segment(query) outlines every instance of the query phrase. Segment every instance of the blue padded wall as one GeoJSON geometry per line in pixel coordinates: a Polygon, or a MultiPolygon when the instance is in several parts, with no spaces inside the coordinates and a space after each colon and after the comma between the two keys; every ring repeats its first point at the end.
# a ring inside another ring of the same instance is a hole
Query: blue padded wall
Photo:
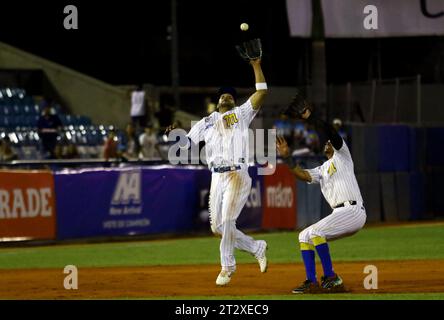
{"type": "Polygon", "coordinates": [[[426,165],[436,167],[444,167],[444,128],[426,128],[426,165]]]}
{"type": "Polygon", "coordinates": [[[398,219],[401,221],[407,221],[410,219],[411,215],[410,180],[410,173],[406,172],[396,172],[395,175],[395,191],[397,204],[398,214],[398,219]]]}
{"type": "Polygon", "coordinates": [[[379,125],[378,130],[379,154],[378,168],[380,172],[410,171],[409,158],[410,158],[409,147],[409,127],[401,125],[379,125]]]}
{"type": "Polygon", "coordinates": [[[418,220],[422,219],[425,215],[425,181],[426,183],[425,175],[419,172],[411,172],[410,175],[410,198],[411,220],[418,220]]]}
{"type": "Polygon", "coordinates": [[[354,164],[355,173],[371,173],[379,171],[378,170],[379,138],[378,137],[378,127],[367,125],[355,125],[350,128],[351,134],[351,142],[349,145],[351,151],[354,164]]]}
{"type": "Polygon", "coordinates": [[[377,222],[381,221],[382,210],[381,209],[381,191],[379,178],[379,174],[357,174],[357,179],[363,199],[366,210],[367,216],[367,222],[377,222]]]}
{"type": "Polygon", "coordinates": [[[395,177],[394,173],[381,173],[380,176],[381,189],[381,193],[383,209],[383,213],[384,221],[398,221],[398,215],[396,194],[395,187],[395,177]]]}

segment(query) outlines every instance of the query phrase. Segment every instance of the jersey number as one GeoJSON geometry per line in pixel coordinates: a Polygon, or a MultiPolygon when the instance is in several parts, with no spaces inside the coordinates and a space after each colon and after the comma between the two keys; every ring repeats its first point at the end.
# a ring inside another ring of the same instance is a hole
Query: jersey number
{"type": "Polygon", "coordinates": [[[235,113],[231,113],[224,116],[223,118],[225,121],[226,125],[228,128],[232,126],[236,123],[238,123],[238,119],[235,113]]]}
{"type": "Polygon", "coordinates": [[[329,176],[331,176],[337,171],[335,166],[333,162],[331,162],[330,167],[329,165],[328,172],[329,176]]]}

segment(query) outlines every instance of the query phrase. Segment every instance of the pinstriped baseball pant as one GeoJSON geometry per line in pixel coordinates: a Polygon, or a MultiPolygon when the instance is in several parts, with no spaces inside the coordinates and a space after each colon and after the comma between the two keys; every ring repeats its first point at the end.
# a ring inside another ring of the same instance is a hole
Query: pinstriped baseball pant
{"type": "Polygon", "coordinates": [[[352,235],[360,230],[364,226],[366,219],[366,211],[362,204],[357,204],[334,209],[332,213],[323,219],[300,232],[299,237],[299,242],[313,244],[311,240],[315,237],[323,237],[327,240],[333,240],[352,235]]]}
{"type": "Polygon", "coordinates": [[[234,255],[234,248],[240,249],[249,253],[255,255],[259,249],[259,243],[251,237],[246,235],[236,228],[236,221],[249,196],[252,180],[246,170],[240,170],[222,173],[212,173],[212,178],[209,201],[209,205],[211,229],[213,233],[221,235],[220,252],[221,265],[223,270],[234,271],[236,268],[236,263],[234,255]]]}

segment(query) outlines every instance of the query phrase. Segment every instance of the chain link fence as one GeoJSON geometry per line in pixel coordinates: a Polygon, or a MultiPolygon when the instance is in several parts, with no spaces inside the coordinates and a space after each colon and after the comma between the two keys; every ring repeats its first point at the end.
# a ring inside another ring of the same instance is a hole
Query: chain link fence
{"type": "Polygon", "coordinates": [[[344,85],[328,85],[327,112],[329,118],[337,117],[343,119],[347,122],[382,123],[405,123],[421,125],[426,124],[440,124],[444,123],[444,112],[442,107],[444,103],[444,85],[439,85],[422,84],[420,75],[415,77],[375,80],[369,82],[355,83],[348,83],[344,85]]]}

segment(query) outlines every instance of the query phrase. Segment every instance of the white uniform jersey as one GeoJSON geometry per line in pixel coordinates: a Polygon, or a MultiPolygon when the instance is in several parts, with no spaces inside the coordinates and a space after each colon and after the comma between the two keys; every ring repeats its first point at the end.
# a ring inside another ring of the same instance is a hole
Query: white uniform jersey
{"type": "Polygon", "coordinates": [[[133,91],[131,95],[131,108],[130,115],[133,116],[141,116],[145,115],[145,92],[143,91],[133,91]]]}
{"type": "Polygon", "coordinates": [[[159,157],[158,153],[156,149],[157,139],[155,133],[147,134],[149,133],[144,133],[139,136],[139,145],[140,143],[142,157],[145,158],[150,159],[155,157],[159,157]]]}
{"type": "Polygon", "coordinates": [[[344,140],[340,150],[335,150],[332,158],[327,161],[320,166],[313,169],[307,170],[312,178],[312,183],[319,183],[324,197],[332,208],[347,201],[356,201],[362,203],[363,201],[357,181],[354,172],[354,166],[350,152],[344,140]]]}
{"type": "Polygon", "coordinates": [[[244,169],[248,167],[249,136],[248,129],[251,122],[257,113],[254,109],[249,98],[245,103],[222,114],[216,111],[202,119],[193,126],[187,136],[196,144],[201,141],[205,141],[206,157],[207,162],[210,169],[214,167],[240,165],[244,169]]]}

